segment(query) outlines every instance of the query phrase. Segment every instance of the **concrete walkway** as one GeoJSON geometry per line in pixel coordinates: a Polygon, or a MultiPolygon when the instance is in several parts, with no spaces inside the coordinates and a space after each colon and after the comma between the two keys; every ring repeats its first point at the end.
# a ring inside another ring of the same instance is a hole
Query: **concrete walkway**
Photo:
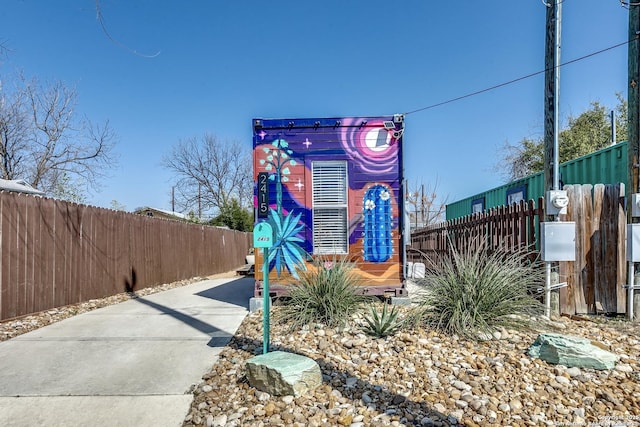
{"type": "Polygon", "coordinates": [[[223,347],[227,344],[248,312],[249,298],[253,296],[253,278],[225,278],[208,280],[128,301],[80,315],[0,343],[0,426],[181,426],[192,401],[191,386],[200,382],[202,375],[209,371],[223,347]]]}

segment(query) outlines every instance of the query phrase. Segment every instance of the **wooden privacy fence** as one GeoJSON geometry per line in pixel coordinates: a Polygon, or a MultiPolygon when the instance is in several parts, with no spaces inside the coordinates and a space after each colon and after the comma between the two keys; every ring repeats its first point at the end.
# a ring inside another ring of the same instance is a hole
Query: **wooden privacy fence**
{"type": "Polygon", "coordinates": [[[251,234],[221,228],[160,219],[50,199],[0,191],[0,320],[16,317],[52,308],[112,295],[128,290],[134,290],[192,277],[209,275],[232,270],[242,265],[251,243],[251,234]]]}
{"type": "MultiPolygon", "coordinates": [[[[626,280],[626,218],[624,202],[624,184],[609,185],[596,185],[568,185],[564,187],[570,199],[568,212],[561,220],[576,222],[576,262],[558,262],[554,267],[559,269],[560,281],[567,281],[567,287],[560,289],[560,311],[567,314],[594,313],[626,313],[626,294],[621,286],[626,280]]],[[[537,202],[531,201],[492,209],[488,211],[449,221],[418,230],[411,235],[411,246],[408,251],[409,260],[415,262],[426,261],[427,265],[435,259],[434,255],[448,253],[452,246],[459,250],[470,247],[478,249],[482,244],[487,251],[502,248],[508,251],[532,250],[532,259],[538,258],[539,248],[539,223],[544,217],[544,199],[540,198],[537,202]]]]}
{"type": "Polygon", "coordinates": [[[449,253],[451,246],[459,250],[465,248],[493,250],[501,248],[509,252],[520,251],[524,249],[532,251],[532,258],[536,258],[536,233],[540,219],[543,214],[543,200],[541,197],[537,202],[531,201],[494,208],[482,213],[478,213],[431,226],[418,230],[411,235],[411,247],[408,252],[409,258],[415,262],[419,262],[421,257],[426,257],[428,263],[433,261],[437,255],[449,253]]]}

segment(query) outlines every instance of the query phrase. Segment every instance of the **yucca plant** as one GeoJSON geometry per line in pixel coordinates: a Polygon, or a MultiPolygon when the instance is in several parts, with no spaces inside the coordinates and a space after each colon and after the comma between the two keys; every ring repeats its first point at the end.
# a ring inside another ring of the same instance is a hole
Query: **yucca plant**
{"type": "Polygon", "coordinates": [[[398,319],[399,312],[396,305],[389,311],[387,310],[388,304],[384,304],[382,312],[380,314],[375,305],[371,303],[369,314],[363,317],[366,323],[362,328],[364,332],[377,338],[382,338],[394,334],[402,325],[402,321],[398,319]]]}
{"type": "Polygon", "coordinates": [[[371,298],[362,295],[357,292],[359,277],[354,274],[351,264],[344,259],[336,260],[317,259],[313,262],[316,267],[300,272],[300,279],[297,283],[290,285],[287,298],[282,301],[282,306],[274,315],[274,320],[287,324],[291,330],[315,323],[320,323],[330,327],[344,326],[352,315],[360,309],[365,301],[371,298]]]}
{"type": "Polygon", "coordinates": [[[542,313],[542,305],[536,295],[544,282],[544,270],[528,260],[528,252],[508,253],[500,249],[490,253],[483,248],[475,249],[473,244],[460,251],[452,248],[450,256],[442,256],[433,264],[432,268],[420,282],[424,290],[418,299],[418,305],[411,316],[414,323],[422,323],[447,333],[460,335],[471,339],[487,336],[501,327],[518,328],[524,326],[530,315],[542,313]]]}

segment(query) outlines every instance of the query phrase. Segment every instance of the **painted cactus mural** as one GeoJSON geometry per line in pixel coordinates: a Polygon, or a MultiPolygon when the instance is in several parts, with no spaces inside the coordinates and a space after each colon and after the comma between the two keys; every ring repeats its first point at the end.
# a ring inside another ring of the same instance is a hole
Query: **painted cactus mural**
{"type": "Polygon", "coordinates": [[[254,168],[256,177],[261,172],[268,172],[271,192],[268,220],[275,231],[275,248],[270,253],[270,269],[277,274],[288,272],[292,277],[297,278],[297,270],[317,257],[327,253],[327,248],[335,251],[335,255],[347,257],[366,280],[368,287],[372,282],[378,285],[401,286],[402,278],[401,260],[403,207],[401,184],[402,180],[402,136],[404,128],[403,116],[305,119],[254,119],[254,168]],[[340,241],[341,245],[330,246],[330,239],[340,241]],[[325,234],[317,230],[328,230],[325,234]]]}
{"type": "Polygon", "coordinates": [[[390,195],[388,186],[382,185],[374,185],[366,191],[363,203],[364,228],[363,235],[363,252],[364,260],[377,263],[386,261],[391,257],[393,248],[392,237],[392,217],[390,195]]]}

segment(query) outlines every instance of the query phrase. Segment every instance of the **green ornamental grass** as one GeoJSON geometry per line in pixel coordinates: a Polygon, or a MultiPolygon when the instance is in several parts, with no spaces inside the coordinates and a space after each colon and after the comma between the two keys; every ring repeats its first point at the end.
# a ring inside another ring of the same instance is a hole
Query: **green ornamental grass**
{"type": "Polygon", "coordinates": [[[357,292],[359,277],[353,273],[353,268],[349,262],[342,260],[331,260],[319,259],[314,262],[316,268],[300,272],[300,279],[297,283],[290,285],[287,297],[275,315],[277,321],[287,324],[292,330],[316,323],[323,324],[329,327],[337,327],[344,326],[353,314],[360,310],[363,304],[369,297],[364,296],[357,292]]]}
{"type": "Polygon", "coordinates": [[[544,270],[529,261],[525,252],[509,253],[499,250],[492,253],[467,247],[461,251],[453,249],[449,256],[441,256],[424,278],[420,282],[424,290],[418,300],[419,304],[412,316],[414,322],[421,323],[449,334],[456,334],[473,339],[488,335],[502,327],[517,328],[525,326],[530,315],[542,314],[542,305],[536,296],[544,282],[544,270]]]}

